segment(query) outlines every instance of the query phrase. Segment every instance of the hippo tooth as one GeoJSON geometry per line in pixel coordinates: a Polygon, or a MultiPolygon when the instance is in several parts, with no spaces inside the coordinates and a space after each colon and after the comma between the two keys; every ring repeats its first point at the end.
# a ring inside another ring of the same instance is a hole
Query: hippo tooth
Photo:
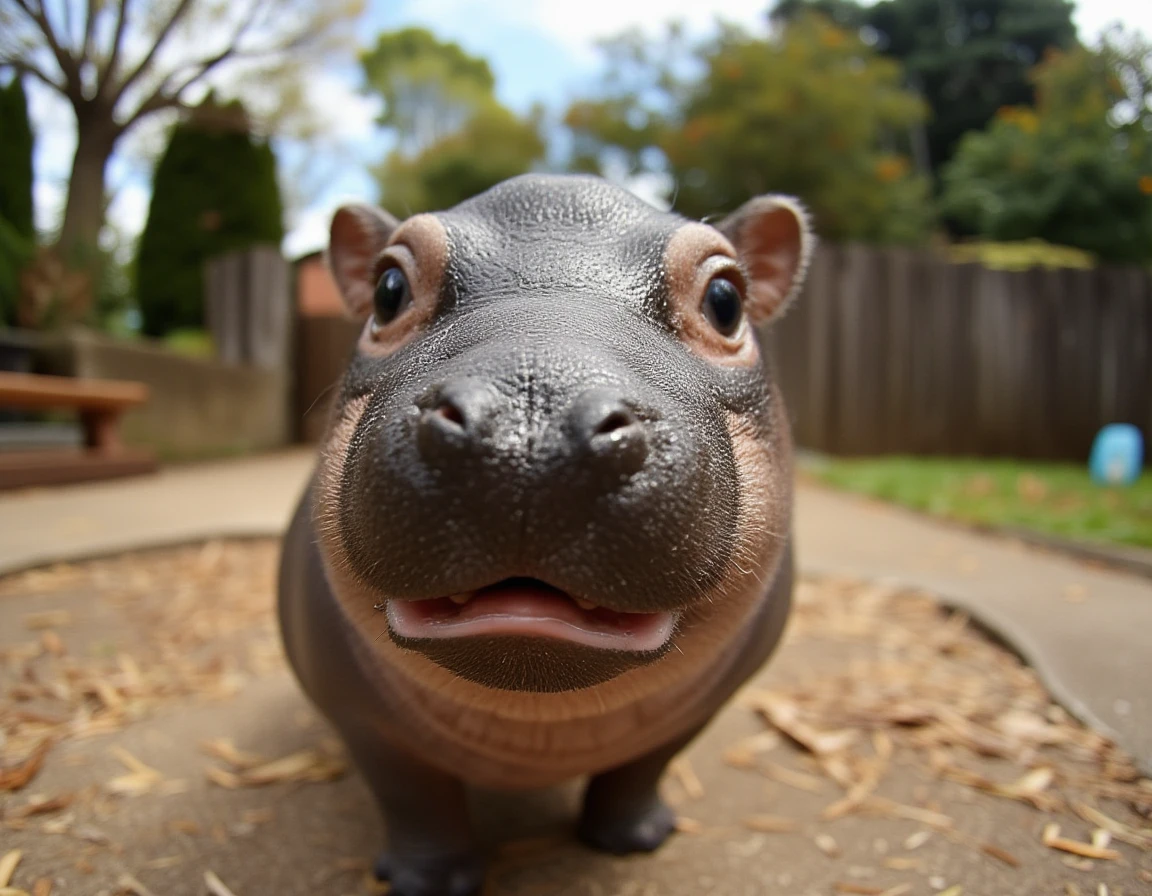
{"type": "Polygon", "coordinates": [[[469,602],[473,596],[470,592],[466,594],[459,594],[451,595],[449,599],[454,603],[458,605],[463,605],[469,602]]]}
{"type": "Polygon", "coordinates": [[[592,610],[598,606],[590,601],[579,598],[573,598],[574,602],[583,610],[592,610]]]}

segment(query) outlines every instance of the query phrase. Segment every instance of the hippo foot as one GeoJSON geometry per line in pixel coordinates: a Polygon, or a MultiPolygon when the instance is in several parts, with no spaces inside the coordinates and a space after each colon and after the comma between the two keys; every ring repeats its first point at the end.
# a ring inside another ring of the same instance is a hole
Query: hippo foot
{"type": "Polygon", "coordinates": [[[661,846],[675,829],[676,817],[672,810],[654,794],[651,799],[643,803],[625,808],[616,805],[606,812],[607,806],[596,812],[586,810],[580,821],[577,832],[580,840],[588,846],[598,850],[618,855],[640,852],[652,852],[661,846]]]}
{"type": "Polygon", "coordinates": [[[483,863],[471,856],[439,857],[423,857],[417,860],[398,858],[385,851],[377,857],[374,867],[374,874],[378,880],[390,882],[389,896],[478,896],[482,889],[484,877],[483,863]]]}

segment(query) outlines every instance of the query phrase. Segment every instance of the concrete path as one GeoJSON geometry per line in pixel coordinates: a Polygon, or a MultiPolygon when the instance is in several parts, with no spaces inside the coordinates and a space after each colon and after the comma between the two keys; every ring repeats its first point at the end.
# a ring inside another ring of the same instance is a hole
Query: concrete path
{"type": "Polygon", "coordinates": [[[142,547],[182,543],[220,536],[278,535],[286,526],[313,465],[314,452],[307,448],[256,457],[166,468],[155,475],[90,484],[0,493],[0,574],[57,560],[83,559],[142,547]]]}
{"type": "MultiPolygon", "coordinates": [[[[798,490],[797,532],[799,561],[804,572],[849,575],[923,588],[970,612],[1036,667],[1055,696],[1078,717],[1115,738],[1148,770],[1152,763],[1152,581],[1088,565],[1013,542],[939,524],[889,506],[804,484],[798,490]]],[[[64,558],[74,559],[151,545],[185,542],[212,536],[274,534],[283,528],[311,469],[313,453],[301,450],[267,456],[166,470],[153,477],[0,496],[0,573],[64,558]]]]}
{"type": "Polygon", "coordinates": [[[797,531],[799,564],[808,573],[843,574],[922,588],[963,609],[1008,644],[1039,672],[1052,694],[1067,708],[1089,725],[1113,737],[1139,760],[1146,771],[1152,764],[1152,580],[1097,567],[1005,539],[974,534],[900,509],[812,485],[799,489],[797,531]]]}

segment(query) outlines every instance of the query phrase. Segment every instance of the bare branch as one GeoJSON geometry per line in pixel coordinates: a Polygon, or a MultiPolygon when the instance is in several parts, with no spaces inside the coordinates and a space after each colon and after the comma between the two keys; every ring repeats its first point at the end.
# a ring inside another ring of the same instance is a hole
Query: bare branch
{"type": "MultiPolygon", "coordinates": [[[[104,66],[99,69],[97,76],[97,96],[102,96],[106,91],[108,86],[115,78],[123,41],[123,37],[128,17],[128,8],[129,0],[119,0],[119,3],[111,50],[104,66]]],[[[95,0],[89,0],[90,4],[95,0]]]]}
{"type": "Polygon", "coordinates": [[[124,93],[146,70],[167,38],[191,5],[192,0],[180,0],[169,18],[161,28],[144,58],[140,63],[123,81],[117,89],[112,102],[113,109],[124,93]]]}
{"type": "Polygon", "coordinates": [[[98,0],[87,0],[87,6],[83,38],[81,46],[81,58],[92,63],[92,41],[94,32],[96,15],[98,0]]]}
{"type": "Polygon", "coordinates": [[[174,71],[165,77],[153,92],[120,126],[123,131],[146,115],[163,108],[176,108],[183,105],[183,94],[222,63],[232,59],[269,57],[289,51],[307,42],[311,35],[306,30],[286,45],[249,50],[241,49],[239,44],[256,21],[262,6],[267,5],[268,0],[258,0],[252,6],[244,20],[240,23],[222,51],[212,56],[186,64],[183,71],[191,70],[177,87],[173,84],[181,70],[174,71]]]}
{"type": "Polygon", "coordinates": [[[118,132],[123,133],[143,117],[166,108],[179,109],[187,107],[180,96],[176,94],[163,93],[156,91],[145,101],[122,123],[117,125],[118,132]]]}
{"type": "Polygon", "coordinates": [[[174,73],[165,78],[161,85],[117,128],[122,132],[146,115],[165,108],[181,108],[186,106],[183,97],[184,92],[210,73],[218,65],[228,60],[237,59],[270,58],[279,54],[290,52],[293,48],[306,42],[307,36],[301,38],[289,45],[248,51],[244,51],[231,47],[211,58],[200,61],[192,65],[197,69],[185,78],[179,86],[173,88],[170,83],[174,73]]]}
{"type": "MultiPolygon", "coordinates": [[[[71,50],[73,45],[71,43],[73,31],[73,13],[71,0],[63,0],[60,4],[62,8],[62,19],[60,36],[62,45],[71,50]]],[[[43,0],[40,0],[40,4],[43,9],[43,0]]]]}
{"type": "Polygon", "coordinates": [[[40,68],[25,59],[6,58],[0,57],[0,65],[11,66],[16,72],[29,75],[36,78],[57,92],[66,93],[66,85],[61,84],[46,73],[40,68]]]}
{"type": "Polygon", "coordinates": [[[47,81],[72,101],[74,105],[83,100],[78,66],[75,59],[62,47],[42,4],[38,2],[35,7],[27,0],[15,0],[16,5],[30,18],[40,31],[53,54],[65,78],[63,88],[52,81],[47,81]]]}

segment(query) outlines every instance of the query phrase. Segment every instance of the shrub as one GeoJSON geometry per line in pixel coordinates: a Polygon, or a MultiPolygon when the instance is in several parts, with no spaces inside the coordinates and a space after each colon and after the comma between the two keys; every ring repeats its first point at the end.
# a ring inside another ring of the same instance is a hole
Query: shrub
{"type": "Polygon", "coordinates": [[[204,328],[204,265],[213,256],[262,244],[278,244],[283,236],[282,211],[274,154],[268,143],[251,136],[246,115],[239,104],[220,105],[210,98],[186,121],[177,126],[156,169],[148,219],[139,244],[136,269],[137,296],[145,335],[160,336],[181,328],[204,328]]]}

